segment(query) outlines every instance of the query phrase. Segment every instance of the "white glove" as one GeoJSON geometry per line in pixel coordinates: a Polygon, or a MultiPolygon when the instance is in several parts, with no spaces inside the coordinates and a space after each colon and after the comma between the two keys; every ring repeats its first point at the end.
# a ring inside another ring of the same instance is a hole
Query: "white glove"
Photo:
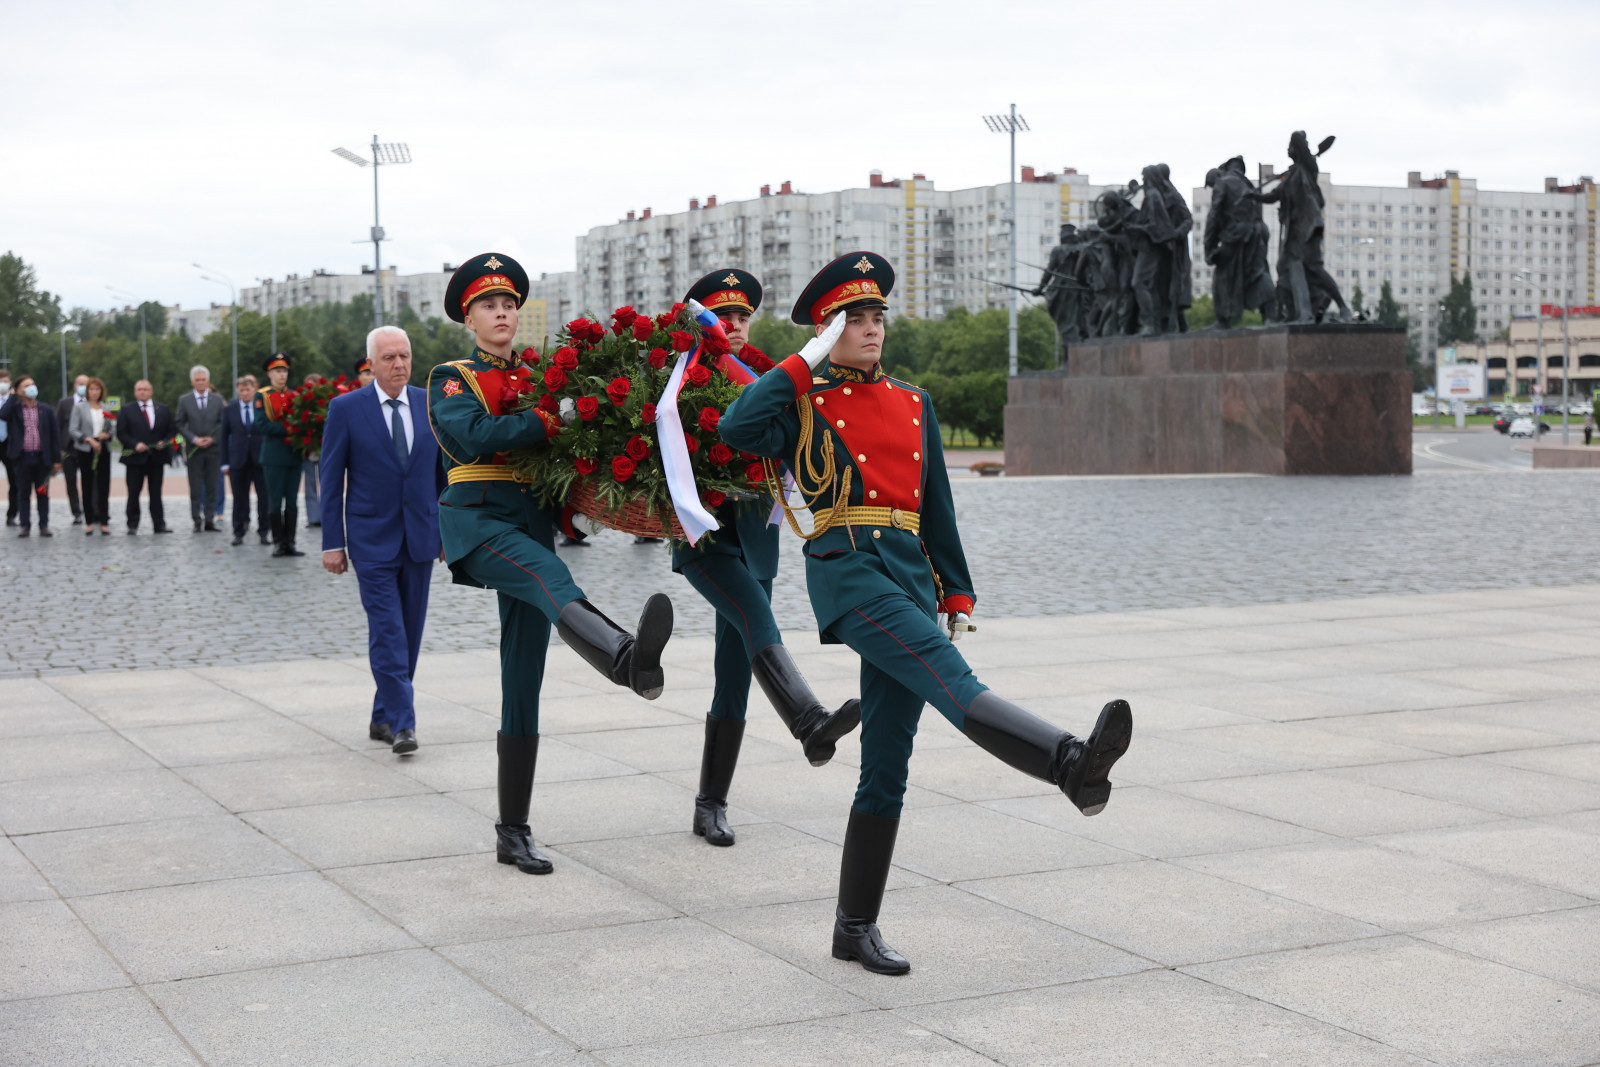
{"type": "Polygon", "coordinates": [[[841,312],[835,316],[834,322],[824,330],[822,334],[810,340],[804,345],[799,354],[813,371],[822,365],[844,331],[847,321],[847,313],[841,312]]]}
{"type": "Polygon", "coordinates": [[[577,421],[578,417],[574,399],[569,397],[561,399],[558,407],[559,417],[563,425],[571,425],[577,421]]]}
{"type": "Polygon", "coordinates": [[[976,625],[970,622],[970,616],[964,612],[953,612],[947,616],[947,622],[952,642],[959,640],[963,633],[976,631],[976,625]]]}

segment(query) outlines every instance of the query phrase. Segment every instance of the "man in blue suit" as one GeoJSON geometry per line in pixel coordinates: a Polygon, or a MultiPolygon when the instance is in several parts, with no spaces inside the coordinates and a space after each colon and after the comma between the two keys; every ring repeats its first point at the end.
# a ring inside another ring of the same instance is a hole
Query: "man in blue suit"
{"type": "Polygon", "coordinates": [[[413,682],[425,620],[433,560],[442,559],[437,500],[447,482],[438,447],[427,420],[425,391],[409,385],[412,361],[409,337],[396,326],[383,326],[368,333],[367,348],[375,376],[372,383],[335,398],[328,407],[321,452],[323,566],[336,575],[354,565],[369,626],[369,660],[377,688],[368,737],[391,744],[393,753],[404,756],[416,752],[413,682]]]}
{"type": "Polygon", "coordinates": [[[236,381],[237,399],[226,406],[218,439],[221,450],[221,472],[233,483],[234,501],[232,523],[234,547],[241,545],[249,531],[249,500],[253,488],[257,507],[257,527],[261,544],[271,544],[264,469],[259,462],[259,442],[252,437],[253,401],[257,388],[256,377],[246,374],[236,381]]]}

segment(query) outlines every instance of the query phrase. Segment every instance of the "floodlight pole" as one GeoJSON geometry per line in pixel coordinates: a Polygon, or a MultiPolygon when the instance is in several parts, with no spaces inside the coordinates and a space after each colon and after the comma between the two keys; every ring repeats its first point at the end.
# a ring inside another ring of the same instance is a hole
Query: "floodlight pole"
{"type": "Polygon", "coordinates": [[[1028,130],[1026,120],[1017,114],[1016,104],[1012,103],[1006,115],[985,116],[985,122],[993,132],[1007,132],[1010,140],[1010,166],[1008,174],[1010,204],[1008,213],[1010,253],[1008,325],[1008,375],[1014,378],[1018,373],[1018,295],[1020,288],[1017,283],[1018,271],[1018,237],[1016,159],[1016,135],[1019,130],[1028,130]]]}
{"type": "Polygon", "coordinates": [[[381,261],[381,242],[383,233],[379,221],[379,189],[378,178],[379,170],[378,137],[374,133],[372,141],[374,192],[374,221],[371,233],[374,250],[375,293],[374,328],[383,326],[383,307],[381,261]]]}

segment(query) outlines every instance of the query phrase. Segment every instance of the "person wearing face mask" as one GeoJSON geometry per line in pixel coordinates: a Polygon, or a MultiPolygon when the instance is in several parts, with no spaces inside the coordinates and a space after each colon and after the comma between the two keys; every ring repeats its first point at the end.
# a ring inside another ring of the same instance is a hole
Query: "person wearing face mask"
{"type": "MultiPolygon", "coordinates": [[[[17,485],[9,455],[9,446],[8,442],[9,428],[4,421],[0,419],[0,466],[4,469],[7,486],[6,527],[12,527],[16,525],[18,506],[17,485]]],[[[9,371],[0,368],[0,405],[8,399],[12,388],[9,371]]]]}
{"type": "Polygon", "coordinates": [[[75,379],[73,391],[59,400],[56,407],[56,422],[63,435],[63,451],[61,457],[61,465],[65,480],[69,506],[73,516],[72,525],[78,525],[82,520],[84,509],[80,501],[78,458],[78,453],[71,440],[68,431],[73,411],[85,402],[88,379],[87,375],[80,374],[75,379]]]}
{"type": "Polygon", "coordinates": [[[18,486],[19,537],[29,537],[31,532],[31,505],[37,502],[40,537],[54,536],[49,529],[49,484],[52,474],[60,471],[61,436],[54,411],[38,402],[39,389],[31,376],[23,375],[17,380],[17,389],[0,404],[0,421],[8,426],[7,442],[12,474],[18,486]]]}
{"type": "MultiPolygon", "coordinates": [[[[555,624],[566,645],[613,683],[653,701],[665,687],[660,655],[672,632],[671,599],[659,593],[648,598],[634,633],[621,628],[591,604],[553,548],[558,515],[538,500],[538,488],[525,483],[506,461],[506,453],[543,442],[563,432],[563,419],[538,407],[512,411],[519,395],[536,389],[540,374],[514,351],[513,342],[528,289],[527,273],[509,256],[492,252],[471,257],[455,273],[446,291],[446,314],[472,331],[476,343],[471,357],[434,366],[427,382],[427,418],[444,458],[447,484],[439,500],[439,525],[446,561],[457,584],[497,590],[499,604],[502,701],[502,722],[497,739],[498,785],[497,861],[529,874],[549,874],[554,866],[536,847],[528,820],[539,742],[539,702],[551,625],[555,624]]],[[[545,375],[564,373],[552,366],[545,375]]]]}
{"type": "Polygon", "coordinates": [[[854,251],[827,265],[804,289],[790,317],[819,336],[743,391],[720,420],[720,433],[729,445],[787,465],[811,511],[812,529],[808,534],[789,516],[803,545],[808,591],[823,643],[845,643],[861,657],[861,760],[859,781],[844,840],[832,951],[834,959],[858,961],[875,974],[904,975],[911,964],[883,941],[877,922],[893,854],[918,718],[929,702],[975,744],[1010,766],[1059,788],[1086,816],[1099,813],[1110,796],[1109,769],[1128,747],[1133,721],[1126,700],[1107,703],[1088,739],[1080,739],[985,688],[953,643],[968,630],[976,596],[963,551],[931,396],[923,389],[884,374],[880,364],[893,267],[882,255],[854,251]]]}

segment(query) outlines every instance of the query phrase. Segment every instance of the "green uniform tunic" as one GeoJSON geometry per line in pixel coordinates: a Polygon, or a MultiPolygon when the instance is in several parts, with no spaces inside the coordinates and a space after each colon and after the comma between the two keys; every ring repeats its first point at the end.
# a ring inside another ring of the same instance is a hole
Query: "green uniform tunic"
{"type": "Polygon", "coordinates": [[[258,460],[263,468],[267,489],[267,509],[269,513],[281,513],[294,504],[299,488],[304,456],[288,446],[286,428],[273,413],[268,396],[281,391],[267,385],[257,392],[253,401],[252,432],[261,438],[258,460]]]}
{"type": "Polygon", "coordinates": [[[502,732],[514,736],[537,736],[539,700],[550,628],[565,605],[584,596],[564,563],[555,555],[553,537],[558,517],[537,502],[535,488],[517,480],[503,458],[506,451],[544,442],[559,423],[535,410],[502,414],[501,393],[531,373],[518,359],[505,360],[476,349],[470,358],[434,367],[428,382],[428,420],[443,453],[448,484],[440,498],[440,527],[446,562],[456,583],[497,590],[501,622],[502,732]]]}

